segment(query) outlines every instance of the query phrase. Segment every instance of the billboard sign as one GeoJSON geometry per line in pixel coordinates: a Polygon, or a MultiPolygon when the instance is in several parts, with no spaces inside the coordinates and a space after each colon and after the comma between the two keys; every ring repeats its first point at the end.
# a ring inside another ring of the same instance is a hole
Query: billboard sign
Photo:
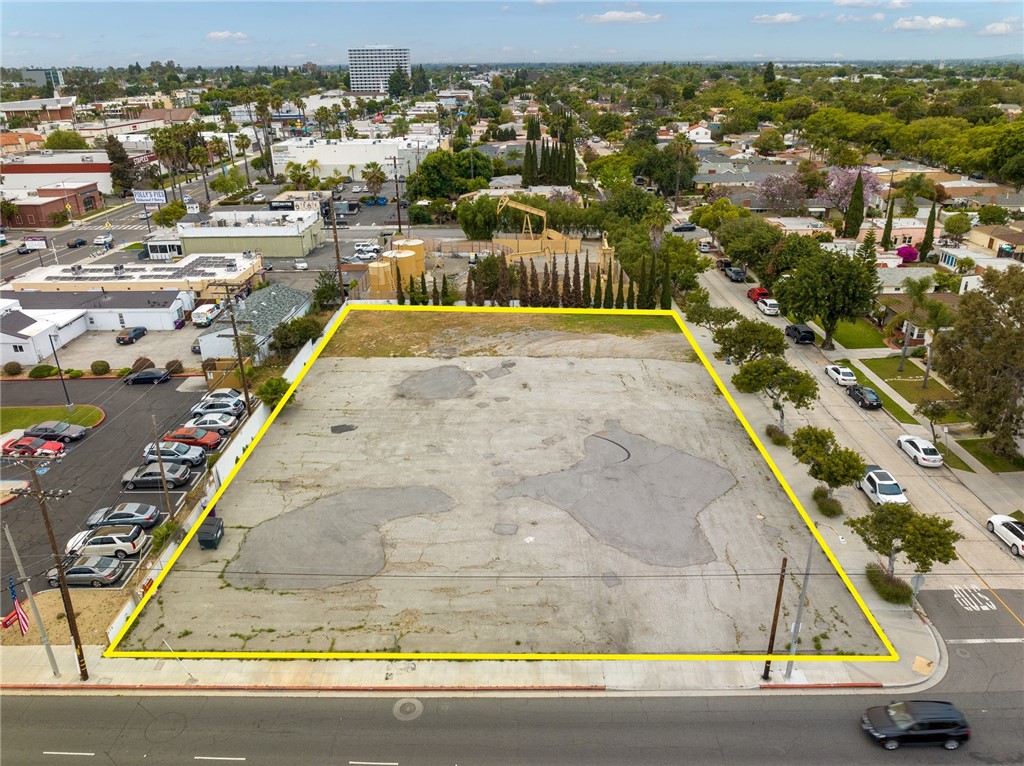
{"type": "Polygon", "coordinates": [[[31,250],[44,250],[48,248],[47,237],[42,235],[29,235],[24,237],[24,246],[31,250]]]}
{"type": "Polygon", "coordinates": [[[166,204],[166,190],[132,190],[133,201],[138,204],[166,204]]]}
{"type": "Polygon", "coordinates": [[[284,210],[295,211],[295,202],[291,200],[271,200],[268,204],[268,208],[271,210],[284,210]]]}

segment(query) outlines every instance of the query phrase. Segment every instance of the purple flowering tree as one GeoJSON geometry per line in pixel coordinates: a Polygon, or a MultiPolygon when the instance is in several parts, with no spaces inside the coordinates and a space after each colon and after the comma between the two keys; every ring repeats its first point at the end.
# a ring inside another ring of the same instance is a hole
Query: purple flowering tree
{"type": "Polygon", "coordinates": [[[766,177],[759,187],[759,192],[764,199],[769,210],[782,215],[801,215],[807,212],[805,201],[806,191],[803,185],[795,175],[774,175],[766,177]]]}
{"type": "Polygon", "coordinates": [[[865,207],[869,206],[869,201],[881,191],[882,185],[875,174],[868,171],[866,167],[855,168],[832,167],[828,168],[828,178],[826,186],[821,193],[821,197],[844,213],[849,205],[854,185],[859,171],[861,175],[864,191],[865,207]]]}
{"type": "Polygon", "coordinates": [[[918,260],[919,253],[913,246],[907,245],[903,245],[897,251],[897,255],[902,259],[903,263],[912,263],[918,260]]]}

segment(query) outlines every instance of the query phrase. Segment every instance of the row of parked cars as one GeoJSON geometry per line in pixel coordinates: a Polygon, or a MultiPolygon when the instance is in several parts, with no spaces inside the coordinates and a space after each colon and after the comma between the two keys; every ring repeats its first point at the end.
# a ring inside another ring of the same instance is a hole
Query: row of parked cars
{"type": "MultiPolygon", "coordinates": [[[[149,488],[161,490],[165,481],[171,490],[188,484],[194,471],[201,470],[210,453],[220,448],[226,436],[235,430],[247,411],[242,392],[226,387],[209,392],[190,409],[191,420],[163,434],[158,442],[146,444],[142,451],[142,465],[126,472],[121,479],[122,488],[129,490],[149,488]]],[[[126,502],[99,509],[87,518],[84,530],[77,533],[66,544],[63,566],[68,584],[101,587],[117,584],[124,578],[149,547],[152,539],[149,531],[158,526],[164,514],[157,506],[138,502],[126,502]]],[[[73,440],[79,427],[56,423],[43,423],[26,431],[56,435],[73,440]]],[[[57,569],[47,571],[46,579],[53,588],[59,584],[57,569]]],[[[52,442],[63,448],[63,442],[52,442]]]]}

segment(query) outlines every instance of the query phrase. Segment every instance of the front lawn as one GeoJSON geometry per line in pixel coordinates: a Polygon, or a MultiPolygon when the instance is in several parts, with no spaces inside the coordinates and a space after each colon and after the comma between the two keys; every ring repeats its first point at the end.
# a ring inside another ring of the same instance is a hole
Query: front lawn
{"type": "MultiPolygon", "coordinates": [[[[916,404],[925,399],[940,400],[952,400],[955,395],[937,381],[930,378],[927,389],[922,389],[921,384],[924,378],[924,371],[915,361],[909,358],[905,361],[903,371],[898,372],[899,356],[890,356],[882,358],[862,360],[863,364],[874,372],[907,401],[916,404]]],[[[945,422],[962,422],[965,418],[961,414],[953,420],[945,422]]]]}
{"type": "Polygon", "coordinates": [[[872,388],[876,392],[883,403],[883,408],[897,419],[901,423],[918,425],[918,421],[914,416],[905,410],[883,391],[874,385],[872,381],[846,359],[841,359],[836,362],[852,370],[857,379],[859,385],[872,388]]]}
{"type": "Polygon", "coordinates": [[[854,322],[839,322],[832,338],[846,349],[882,348],[886,346],[881,333],[873,323],[863,318],[859,318],[854,322]]]}
{"type": "Polygon", "coordinates": [[[990,438],[970,439],[958,440],[959,444],[969,452],[992,472],[1009,472],[1024,471],[1024,457],[1009,457],[997,454],[992,451],[990,438]]]}
{"type": "Polygon", "coordinates": [[[949,450],[940,442],[936,442],[935,447],[943,456],[945,464],[950,468],[973,473],[973,469],[953,452],[949,450]]]}
{"type": "Polygon", "coordinates": [[[104,413],[100,408],[89,405],[75,405],[70,413],[65,405],[41,407],[0,407],[0,433],[6,433],[15,429],[23,429],[40,422],[51,420],[64,421],[75,425],[88,426],[94,426],[103,419],[104,413]]]}

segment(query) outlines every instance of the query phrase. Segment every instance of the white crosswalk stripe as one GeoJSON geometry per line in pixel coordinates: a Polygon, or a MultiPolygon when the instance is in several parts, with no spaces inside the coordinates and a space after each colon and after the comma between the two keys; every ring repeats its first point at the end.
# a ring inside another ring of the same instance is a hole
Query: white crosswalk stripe
{"type": "MultiPolygon", "coordinates": [[[[134,223],[130,224],[113,224],[110,231],[117,230],[146,230],[147,228],[146,223],[134,223]]],[[[90,232],[95,231],[105,232],[108,231],[104,226],[95,227],[91,226],[83,226],[76,229],[78,231],[86,231],[90,232]]]]}

